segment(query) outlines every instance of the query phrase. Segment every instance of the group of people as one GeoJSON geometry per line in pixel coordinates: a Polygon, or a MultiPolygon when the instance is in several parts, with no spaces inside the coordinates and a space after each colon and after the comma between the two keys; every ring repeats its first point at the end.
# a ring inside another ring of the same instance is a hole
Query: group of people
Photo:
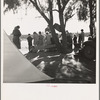
{"type": "MultiPolygon", "coordinates": [[[[31,34],[28,34],[27,40],[28,44],[29,52],[32,46],[35,46],[33,47],[40,46],[47,45],[51,44],[51,41],[52,35],[47,32],[46,32],[45,36],[43,35],[42,34],[40,30],[39,33],[33,32],[33,33],[32,37],[31,34]]],[[[21,26],[16,26],[14,29],[12,35],[13,33],[13,42],[19,50],[20,48],[21,50],[21,46],[20,39],[21,33],[19,29],[20,27],[21,26]]]]}
{"type": "MultiPolygon", "coordinates": [[[[33,47],[40,46],[53,44],[51,43],[54,42],[51,34],[52,33],[46,32],[46,34],[44,35],[43,36],[40,30],[39,33],[33,32],[33,33],[32,37],[31,34],[28,34],[28,37],[27,37],[29,52],[32,46],[35,46],[33,47]]],[[[81,45],[84,41],[84,31],[85,30],[81,29],[81,32],[78,37],[75,35],[74,35],[73,39],[71,35],[68,31],[66,31],[67,39],[67,40],[70,45],[68,46],[72,47],[72,42],[74,44],[74,48],[76,48],[78,43],[79,47],[81,47],[81,45]]],[[[21,34],[20,29],[19,31],[20,26],[16,26],[13,31],[13,42],[19,50],[20,48],[21,50],[20,38],[21,34]]],[[[62,43],[62,40],[61,41],[62,43]]]]}
{"type": "Polygon", "coordinates": [[[38,47],[46,45],[44,46],[52,44],[51,43],[51,38],[52,36],[48,33],[47,32],[45,36],[43,35],[42,34],[40,30],[39,33],[33,32],[33,33],[32,37],[29,33],[27,39],[29,48],[29,52],[32,46],[37,47],[38,45],[38,47]],[[33,44],[32,42],[33,39],[33,44]]]}
{"type": "Polygon", "coordinates": [[[78,37],[75,35],[74,34],[73,40],[75,49],[77,46],[77,44],[80,48],[84,41],[84,31],[85,30],[81,29],[81,32],[78,37]]]}
{"type": "MultiPolygon", "coordinates": [[[[80,48],[82,45],[84,41],[84,36],[85,38],[84,34],[84,30],[82,29],[81,28],[81,33],[80,33],[76,35],[75,33],[73,37],[73,34],[69,33],[67,29],[66,34],[67,46],[68,48],[72,49],[72,44],[74,44],[74,48],[80,48]]],[[[62,43],[62,38],[61,41],[62,43]]]]}

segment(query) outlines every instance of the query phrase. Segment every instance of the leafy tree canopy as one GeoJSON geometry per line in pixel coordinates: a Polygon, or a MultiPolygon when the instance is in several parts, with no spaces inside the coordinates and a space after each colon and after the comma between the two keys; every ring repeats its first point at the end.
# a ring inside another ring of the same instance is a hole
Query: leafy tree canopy
{"type": "Polygon", "coordinates": [[[79,7],[77,13],[79,21],[80,20],[84,20],[85,22],[90,16],[91,18],[90,13],[92,13],[92,17],[95,21],[96,19],[96,0],[78,0],[82,2],[81,3],[79,7]]]}

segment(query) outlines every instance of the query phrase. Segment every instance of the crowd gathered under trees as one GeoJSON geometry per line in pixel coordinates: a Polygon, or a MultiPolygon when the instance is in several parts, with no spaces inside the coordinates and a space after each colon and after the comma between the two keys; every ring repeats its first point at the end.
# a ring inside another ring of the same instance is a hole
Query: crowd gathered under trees
{"type": "MultiPolygon", "coordinates": [[[[75,16],[73,15],[77,15],[78,20],[82,21],[83,20],[85,21],[89,19],[90,21],[90,25],[88,26],[90,29],[90,34],[92,37],[93,39],[93,36],[95,28],[95,22],[97,22],[96,15],[96,7],[97,9],[96,4],[97,6],[96,0],[24,0],[26,1],[22,0],[4,0],[4,8],[5,6],[4,13],[5,13],[11,10],[14,12],[12,13],[17,13],[21,7],[22,7],[24,3],[25,5],[25,11],[26,13],[27,11],[26,16],[28,12],[27,7],[28,9],[30,5],[30,9],[35,8],[39,13],[42,18],[46,21],[49,26],[51,32],[51,35],[53,40],[56,45],[58,51],[62,53],[66,53],[68,49],[69,46],[70,48],[68,41],[66,33],[66,25],[67,21],[73,17],[75,16]],[[54,23],[55,16],[54,18],[53,13],[55,10],[58,14],[58,16],[56,16],[59,20],[60,23],[58,24],[54,23]],[[60,41],[56,34],[55,28],[56,29],[60,32],[61,32],[61,34],[62,40],[60,41]]],[[[16,39],[15,37],[16,41],[19,40],[18,38],[16,39]]],[[[48,33],[49,35],[50,33],[50,32],[48,33]]],[[[79,43],[79,40],[78,41],[79,43]]]]}
{"type": "MultiPolygon", "coordinates": [[[[47,28],[45,30],[45,34],[43,34],[40,30],[37,34],[37,32],[33,32],[32,36],[31,34],[28,34],[27,39],[28,47],[30,53],[32,50],[34,51],[41,50],[39,51],[43,50],[42,51],[46,50],[46,48],[49,48],[56,47],[56,45],[50,30],[47,28]]],[[[74,45],[74,49],[78,47],[79,48],[81,47],[83,42],[84,42],[84,31],[85,30],[81,29],[81,33],[79,34],[74,34],[74,35],[68,32],[68,30],[66,30],[66,34],[67,46],[66,48],[68,49],[72,49],[72,45],[74,45]]],[[[22,35],[19,29],[20,27],[21,26],[16,26],[13,31],[12,36],[13,34],[13,42],[19,50],[20,48],[21,50],[20,36],[22,35]]],[[[60,43],[62,44],[62,34],[56,33],[57,37],[58,38],[60,43]]]]}

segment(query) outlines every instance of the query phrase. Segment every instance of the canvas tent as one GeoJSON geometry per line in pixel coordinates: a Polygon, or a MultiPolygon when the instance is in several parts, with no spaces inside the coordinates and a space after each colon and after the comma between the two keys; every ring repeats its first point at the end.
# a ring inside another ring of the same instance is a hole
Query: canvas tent
{"type": "Polygon", "coordinates": [[[43,81],[47,80],[51,80],[52,78],[38,70],[31,62],[26,59],[16,47],[10,40],[6,33],[4,31],[3,46],[4,46],[3,50],[4,48],[3,53],[3,82],[6,83],[4,82],[9,83],[19,83],[34,82],[43,81]]]}

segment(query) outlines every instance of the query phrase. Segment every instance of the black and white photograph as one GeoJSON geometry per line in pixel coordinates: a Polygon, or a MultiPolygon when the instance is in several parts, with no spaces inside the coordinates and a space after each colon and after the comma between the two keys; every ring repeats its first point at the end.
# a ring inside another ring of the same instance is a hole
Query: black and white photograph
{"type": "Polygon", "coordinates": [[[99,100],[99,0],[2,0],[1,3],[1,90],[2,94],[1,96],[1,100],[99,100]]]}
{"type": "Polygon", "coordinates": [[[96,53],[97,19],[97,0],[4,0],[3,3],[3,82],[6,83],[67,83],[82,83],[82,84],[86,83],[91,84],[91,83],[95,84],[96,82],[96,53]]]}

